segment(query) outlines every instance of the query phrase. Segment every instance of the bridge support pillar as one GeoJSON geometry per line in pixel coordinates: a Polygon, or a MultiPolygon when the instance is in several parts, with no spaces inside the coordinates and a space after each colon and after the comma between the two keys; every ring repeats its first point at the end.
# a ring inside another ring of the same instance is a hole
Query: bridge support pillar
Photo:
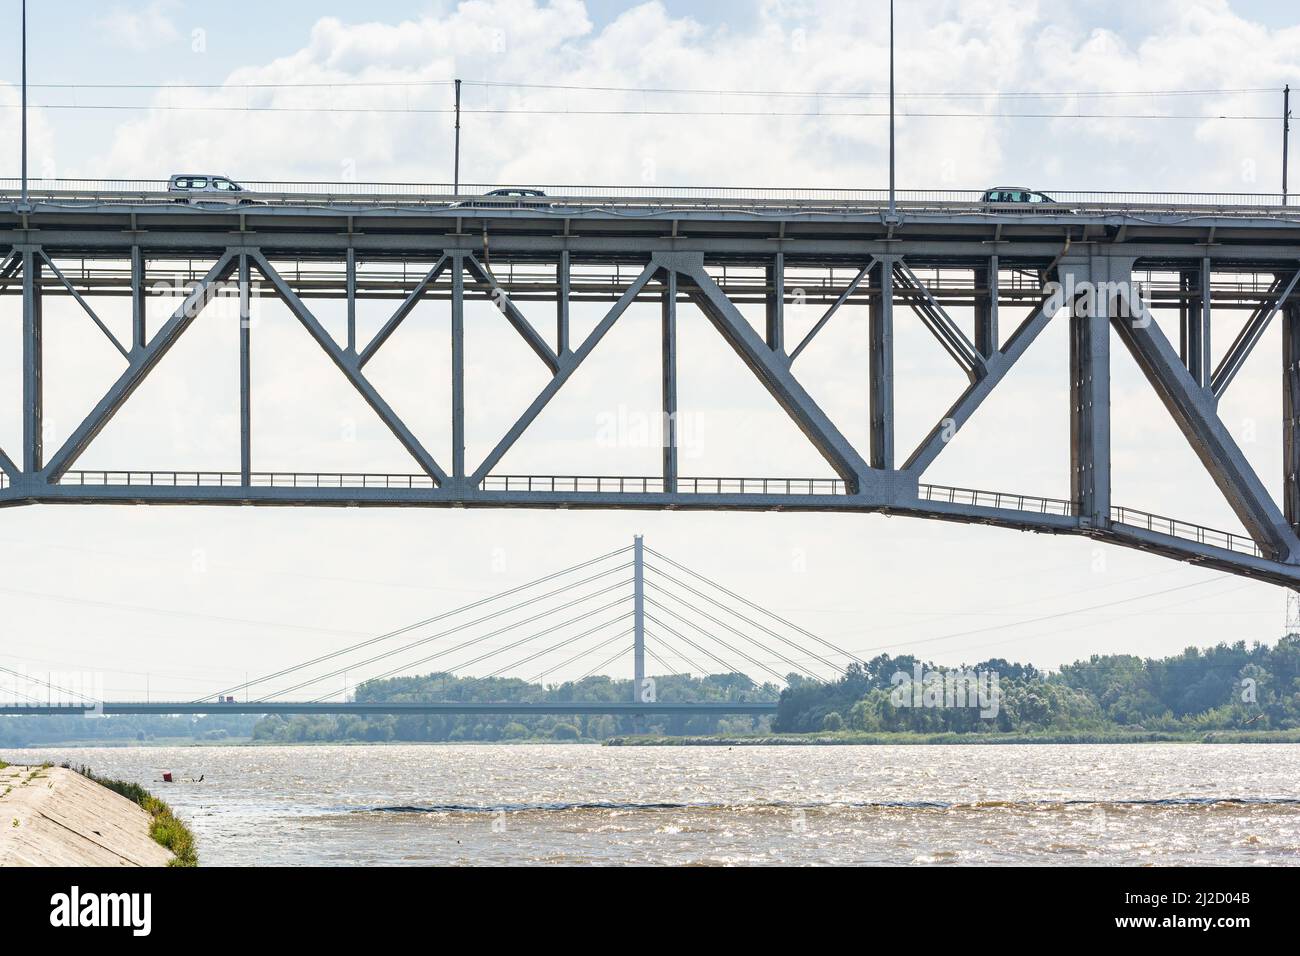
{"type": "Polygon", "coordinates": [[[250,306],[251,282],[249,258],[246,253],[241,252],[239,256],[239,329],[240,357],[240,394],[241,484],[247,488],[251,484],[251,311],[250,306]]]}
{"type": "Polygon", "coordinates": [[[870,447],[869,464],[874,469],[894,470],[894,400],[893,273],[895,257],[882,256],[879,268],[868,274],[867,281],[880,293],[871,299],[869,310],[869,387],[870,447]]]}
{"type": "Polygon", "coordinates": [[[974,284],[977,291],[974,312],[974,343],[979,352],[986,358],[991,357],[999,348],[998,310],[999,302],[999,265],[997,256],[991,256],[986,266],[977,266],[974,271],[974,284]]]}
{"type": "Polygon", "coordinates": [[[766,321],[766,342],[773,351],[780,353],[785,350],[784,335],[784,253],[777,253],[771,265],[766,267],[767,288],[765,313],[766,321]]]}
{"type": "Polygon", "coordinates": [[[147,337],[146,298],[146,275],[143,251],[139,245],[133,245],[131,249],[131,288],[132,310],[132,350],[138,351],[144,348],[147,337]]]}
{"type": "Polygon", "coordinates": [[[633,703],[652,702],[643,700],[643,692],[645,688],[644,601],[644,575],[643,536],[637,534],[634,539],[634,660],[633,703]]]}
{"type": "Polygon", "coordinates": [[[677,391],[677,312],[676,308],[678,291],[677,273],[671,270],[665,270],[661,322],[662,354],[661,365],[662,397],[662,471],[663,489],[665,493],[676,493],[678,474],[677,391]]]}
{"type": "Polygon", "coordinates": [[[452,401],[451,405],[452,451],[452,478],[457,487],[465,482],[465,404],[464,293],[465,253],[461,249],[448,252],[452,262],[451,337],[451,357],[452,401]]]}
{"type": "Polygon", "coordinates": [[[1283,314],[1283,468],[1284,487],[1283,500],[1285,518],[1293,529],[1300,533],[1300,303],[1290,303],[1285,308],[1283,314]]]}
{"type": "Polygon", "coordinates": [[[22,385],[24,406],[22,467],[25,472],[33,474],[41,470],[43,466],[43,316],[40,280],[41,256],[38,250],[29,247],[22,252],[23,333],[22,346],[23,371],[22,385]]]}
{"type": "Polygon", "coordinates": [[[569,335],[570,319],[571,253],[566,250],[560,253],[557,265],[556,322],[556,354],[561,357],[570,351],[569,335]]]}
{"type": "Polygon", "coordinates": [[[1062,264],[1062,278],[1070,295],[1071,455],[1072,497],[1082,521],[1091,527],[1104,527],[1110,518],[1110,321],[1116,307],[1108,259],[1094,256],[1076,268],[1062,264]]]}
{"type": "Polygon", "coordinates": [[[1181,270],[1180,275],[1180,285],[1183,296],[1180,307],[1180,354],[1184,364],[1198,385],[1209,387],[1212,372],[1210,316],[1211,261],[1208,257],[1201,260],[1200,268],[1181,270]]]}

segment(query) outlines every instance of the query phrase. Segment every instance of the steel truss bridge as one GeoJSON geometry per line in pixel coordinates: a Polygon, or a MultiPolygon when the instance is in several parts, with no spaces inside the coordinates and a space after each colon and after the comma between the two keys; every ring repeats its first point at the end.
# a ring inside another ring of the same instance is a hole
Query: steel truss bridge
{"type": "Polygon", "coordinates": [[[0,193],[0,293],[22,300],[23,428],[21,447],[0,452],[0,503],[147,503],[760,510],[882,512],[1089,537],[1296,588],[1300,583],[1300,218],[1280,197],[1232,195],[1057,194],[1058,205],[992,208],[966,193],[903,193],[895,217],[871,191],[630,190],[554,187],[545,206],[500,206],[435,187],[260,184],[250,204],[228,207],[178,205],[154,183],[40,183],[24,207],[13,192],[0,193]],[[245,316],[254,279],[270,288],[412,456],[408,474],[269,473],[255,469],[250,454],[250,323],[240,322],[242,455],[239,471],[78,471],[77,460],[225,284],[236,283],[245,316]],[[660,304],[663,413],[668,426],[660,473],[646,476],[506,475],[497,470],[502,459],[635,301],[660,304]],[[677,451],[677,314],[681,304],[694,304],[826,460],[836,478],[708,477],[681,474],[677,451]],[[1070,330],[1071,498],[934,486],[922,481],[925,472],[1065,304],[1070,330]],[[1111,501],[1111,349],[1116,341],[1129,351],[1241,522],[1246,535],[1221,532],[1111,501]],[[482,462],[465,461],[464,302],[470,297],[491,297],[549,374],[546,385],[482,462]],[[367,364],[423,298],[451,303],[451,460],[437,461],[366,376],[367,364]],[[60,447],[42,444],[42,302],[51,296],[72,298],[121,354],[125,369],[60,447]],[[1218,403],[1275,318],[1282,322],[1283,475],[1279,507],[1216,412],[1218,403]],[[850,306],[868,309],[870,350],[862,385],[869,394],[870,445],[856,448],[812,398],[799,377],[798,356],[840,310],[850,306]],[[916,449],[895,448],[894,327],[898,308],[914,313],[965,376],[967,386],[916,449]],[[175,273],[180,262],[190,285],[171,318],[147,335],[144,297],[153,270],[175,273]],[[803,339],[787,340],[785,310],[795,291],[826,310],[803,339]],[[120,341],[94,311],[101,295],[132,298],[132,335],[120,341]],[[394,312],[370,342],[356,339],[356,302],[391,299],[394,312]],[[304,300],[323,296],[347,301],[347,340],[335,340],[304,300]],[[1226,309],[1245,313],[1245,324],[1216,365],[1211,358],[1213,317],[1226,309]],[[570,336],[570,305],[581,300],[609,303],[605,316],[581,340],[570,336]],[[554,326],[538,328],[515,303],[554,302],[554,326]],[[1150,315],[1157,306],[1179,310],[1180,342],[1172,342],[1150,315]],[[766,322],[758,329],[739,311],[747,303],[762,303],[766,322]],[[949,314],[958,307],[974,309],[969,328],[949,314]]]}

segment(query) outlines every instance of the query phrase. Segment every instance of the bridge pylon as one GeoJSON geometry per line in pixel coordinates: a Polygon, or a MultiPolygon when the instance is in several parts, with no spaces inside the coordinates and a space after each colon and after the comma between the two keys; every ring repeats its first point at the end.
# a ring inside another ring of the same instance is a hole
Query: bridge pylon
{"type": "Polygon", "coordinates": [[[633,549],[633,603],[634,639],[633,654],[634,664],[633,703],[652,702],[644,700],[645,683],[644,600],[644,548],[642,535],[635,535],[633,549]]]}

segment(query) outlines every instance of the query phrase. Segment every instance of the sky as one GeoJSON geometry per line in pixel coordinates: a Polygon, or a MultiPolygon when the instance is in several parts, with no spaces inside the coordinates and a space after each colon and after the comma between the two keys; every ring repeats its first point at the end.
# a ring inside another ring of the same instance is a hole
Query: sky
{"type": "MultiPolygon", "coordinates": [[[[449,182],[451,174],[450,78],[464,79],[463,179],[479,183],[878,187],[887,181],[886,123],[879,115],[888,78],[885,4],[760,0],[710,4],[500,0],[453,3],[197,3],[30,5],[31,165],[35,177],[140,179],[193,169],[253,180],[449,182]]],[[[1091,541],[885,516],[628,512],[30,507],[0,511],[0,665],[103,672],[110,696],[188,697],[442,611],[630,542],[632,534],[853,652],[917,652],[946,664],[1000,656],[1050,667],[1096,653],[1167,654],[1221,640],[1275,640],[1283,628],[1283,590],[1091,541]]],[[[1281,86],[1300,80],[1300,14],[1288,3],[1214,1],[1068,4],[924,0],[900,5],[898,27],[898,178],[901,188],[976,188],[1009,181],[1044,189],[1258,192],[1280,188],[1281,86]]],[[[410,470],[408,462],[281,308],[263,303],[256,332],[254,468],[410,470]]],[[[237,459],[236,351],[229,318],[205,316],[85,454],[84,467],[227,468],[237,459]]],[[[658,405],[654,307],[635,307],[501,469],[515,473],[653,474],[659,450],[627,428],[607,441],[608,425],[652,414],[658,405]]],[[[926,475],[931,482],[1068,497],[1067,343],[1057,322],[926,475]]],[[[696,315],[682,325],[683,474],[824,475],[827,468],[696,315]]],[[[1123,350],[1114,350],[1114,501],[1235,531],[1234,517],[1123,350]]],[[[486,305],[469,310],[469,459],[483,455],[543,382],[539,367],[486,305]]],[[[433,449],[448,445],[446,310],[427,302],[374,362],[374,376],[433,449]]],[[[115,354],[69,302],[47,310],[48,446],[65,436],[116,374],[115,354]]],[[[802,381],[850,438],[865,442],[865,316],[845,309],[798,361],[802,381]]],[[[1279,334],[1272,329],[1221,406],[1224,419],[1276,496],[1280,491],[1279,334]]],[[[920,439],[962,384],[918,323],[898,329],[900,447],[920,439]]],[[[0,447],[13,447],[18,421],[17,303],[0,301],[0,447]]],[[[17,175],[18,35],[0,36],[0,176],[17,175]]],[[[792,336],[817,318],[811,307],[791,310],[792,336]]],[[[1226,345],[1241,318],[1220,317],[1215,341],[1226,345]]],[[[364,306],[362,327],[377,328],[384,306],[364,306]]],[[[120,327],[124,303],[104,303],[101,314],[120,327]]],[[[0,0],[9,23],[19,4],[0,0]]]]}

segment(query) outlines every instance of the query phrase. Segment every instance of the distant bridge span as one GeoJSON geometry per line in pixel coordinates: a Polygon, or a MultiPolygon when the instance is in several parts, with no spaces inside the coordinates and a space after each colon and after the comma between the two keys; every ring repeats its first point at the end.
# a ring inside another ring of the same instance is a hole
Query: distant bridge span
{"type": "Polygon", "coordinates": [[[0,503],[126,503],[780,510],[892,513],[1086,536],[1300,588],[1300,219],[1281,197],[1058,193],[1056,205],[990,207],[958,192],[905,194],[894,220],[871,191],[639,190],[550,187],[546,204],[498,205],[433,187],[256,184],[248,206],[179,206],[154,183],[37,183],[29,208],[0,191],[0,296],[22,297],[23,431],[21,447],[0,452],[0,503]],[[246,317],[255,280],[283,303],[411,456],[411,474],[269,473],[253,467],[249,364],[256,333],[247,322],[231,323],[240,343],[241,467],[227,472],[77,470],[78,459],[205,308],[232,288],[246,317]],[[634,302],[654,302],[661,309],[663,410],[670,427],[659,476],[502,476],[500,462],[634,302]],[[706,478],[681,475],[676,447],[678,310],[685,303],[698,310],[827,461],[828,479],[706,478]],[[1070,325],[1071,494],[1068,501],[925,484],[924,473],[1059,312],[1070,325]],[[1128,350],[1239,519],[1246,535],[1216,531],[1112,503],[1110,353],[1115,340],[1128,350]],[[451,460],[438,462],[366,376],[365,366],[424,298],[451,303],[451,460]],[[551,377],[481,463],[465,461],[464,302],[489,297],[551,377]],[[57,450],[43,443],[42,303],[58,295],[86,312],[88,335],[104,334],[122,356],[121,374],[57,450]],[[1283,471],[1279,507],[1218,414],[1218,403],[1276,318],[1282,323],[1283,471]],[[812,398],[796,372],[799,355],[841,309],[867,308],[870,346],[863,386],[870,400],[868,445],[858,449],[812,398]],[[894,324],[898,305],[916,316],[968,382],[915,450],[895,449],[894,324]],[[177,309],[151,336],[144,317],[152,277],[180,273],[177,309]],[[395,310],[370,342],[357,340],[356,301],[391,299],[395,310]],[[786,340],[785,307],[796,296],[826,309],[801,341],[786,340]],[[131,297],[131,334],[117,336],[94,310],[100,296],[131,297]],[[610,302],[608,312],[581,342],[569,337],[572,302],[610,302]],[[1213,317],[1224,309],[1244,313],[1245,322],[1217,363],[1212,360],[1213,317]],[[332,335],[306,302],[333,297],[347,302],[346,334],[332,335]],[[1152,317],[1151,307],[1178,309],[1181,335],[1173,344],[1152,317]],[[543,331],[516,303],[553,302],[554,324],[543,331]],[[761,328],[740,313],[746,303],[765,307],[761,328]],[[953,320],[955,307],[974,310],[970,324],[953,320]]]}

